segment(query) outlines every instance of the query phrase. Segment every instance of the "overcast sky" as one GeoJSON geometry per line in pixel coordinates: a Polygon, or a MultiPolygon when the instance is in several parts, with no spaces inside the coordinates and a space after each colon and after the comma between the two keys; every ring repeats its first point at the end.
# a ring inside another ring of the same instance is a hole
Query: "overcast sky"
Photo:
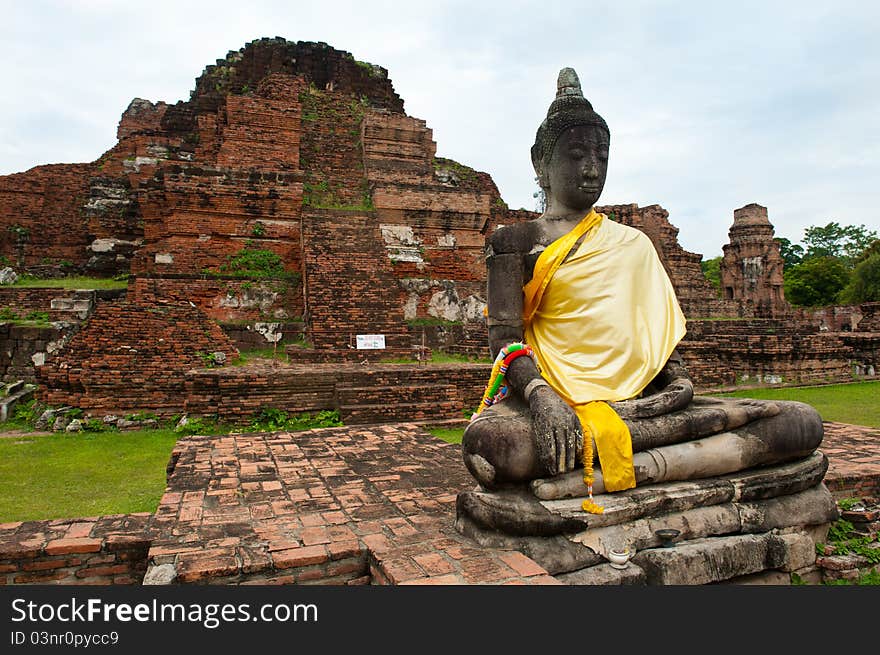
{"type": "Polygon", "coordinates": [[[42,163],[92,162],[113,145],[119,116],[134,97],[171,103],[186,99],[205,66],[260,37],[280,36],[292,41],[320,41],[387,69],[408,114],[426,120],[442,155],[491,174],[509,206],[533,209],[536,186],[528,152],[552,97],[559,68],[570,66],[577,70],[586,96],[611,128],[611,151],[606,188],[599,203],[659,204],[668,210],[684,247],[708,258],[721,254],[735,209],[754,201],[767,207],[777,235],[800,241],[805,227],[835,222],[880,228],[880,2],[654,2],[618,1],[390,2],[315,0],[258,1],[0,0],[0,35],[4,61],[0,99],[0,175],[21,171],[42,163]]]}

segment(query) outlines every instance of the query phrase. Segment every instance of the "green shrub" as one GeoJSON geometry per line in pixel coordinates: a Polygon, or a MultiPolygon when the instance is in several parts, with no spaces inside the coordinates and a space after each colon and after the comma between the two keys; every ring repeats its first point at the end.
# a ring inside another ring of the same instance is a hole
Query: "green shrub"
{"type": "MultiPolygon", "coordinates": [[[[182,435],[203,434],[209,434],[214,432],[217,428],[214,422],[204,418],[188,418],[186,423],[182,425],[175,425],[174,432],[182,435]]],[[[179,420],[174,422],[179,423],[179,420]]]]}
{"type": "MultiPolygon", "coordinates": [[[[851,522],[841,519],[832,524],[828,532],[828,545],[832,547],[834,555],[841,555],[850,554],[862,556],[871,564],[880,564],[880,548],[875,545],[880,542],[880,535],[864,535],[856,532],[851,522]]],[[[825,551],[824,545],[817,543],[817,552],[824,555],[825,551]]]]}
{"type": "Polygon", "coordinates": [[[286,411],[270,407],[264,407],[250,422],[249,429],[256,431],[270,431],[285,430],[298,431],[328,427],[337,427],[342,425],[338,411],[334,410],[328,410],[320,411],[314,414],[304,413],[290,415],[286,411]]]}
{"type": "Polygon", "coordinates": [[[249,245],[228,258],[226,262],[219,267],[219,273],[236,277],[257,278],[288,278],[292,275],[285,271],[282,259],[278,254],[270,250],[254,248],[249,245]]]}
{"type": "Polygon", "coordinates": [[[38,322],[45,323],[49,323],[49,316],[48,312],[40,311],[32,311],[25,316],[25,320],[38,322]]]}

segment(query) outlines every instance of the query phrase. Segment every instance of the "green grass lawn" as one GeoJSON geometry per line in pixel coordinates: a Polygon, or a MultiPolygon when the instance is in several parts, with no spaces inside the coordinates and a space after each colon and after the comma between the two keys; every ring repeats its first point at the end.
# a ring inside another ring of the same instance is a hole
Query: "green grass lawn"
{"type": "Polygon", "coordinates": [[[257,348],[246,350],[240,350],[239,357],[232,361],[232,366],[243,366],[256,360],[267,360],[288,363],[289,359],[285,349],[285,345],[279,345],[276,349],[270,348],[257,348]]]}
{"type": "MultiPolygon", "coordinates": [[[[431,359],[426,363],[431,364],[477,363],[486,364],[491,364],[493,360],[489,359],[488,356],[484,357],[470,357],[463,355],[438,351],[431,353],[431,359]]],[[[408,364],[415,364],[419,363],[417,359],[406,357],[399,357],[397,358],[389,358],[381,359],[379,363],[408,364]]]]}
{"type": "Polygon", "coordinates": [[[127,280],[118,280],[110,278],[97,278],[81,276],[71,276],[63,278],[47,279],[34,278],[27,276],[21,276],[12,286],[16,287],[31,288],[53,288],[76,289],[126,289],[128,284],[127,280]]]}
{"type": "Polygon", "coordinates": [[[108,514],[155,511],[165,487],[165,470],[172,449],[179,435],[170,430],[39,435],[28,434],[0,438],[0,522],[93,516],[108,514]]]}
{"type": "Polygon", "coordinates": [[[824,420],[847,423],[880,428],[880,381],[853,383],[811,387],[772,388],[760,388],[714,395],[776,400],[791,400],[803,402],[815,407],[824,420]]]}
{"type": "Polygon", "coordinates": [[[456,428],[441,428],[429,427],[428,430],[432,435],[449,443],[461,443],[464,430],[464,427],[456,428]]]}

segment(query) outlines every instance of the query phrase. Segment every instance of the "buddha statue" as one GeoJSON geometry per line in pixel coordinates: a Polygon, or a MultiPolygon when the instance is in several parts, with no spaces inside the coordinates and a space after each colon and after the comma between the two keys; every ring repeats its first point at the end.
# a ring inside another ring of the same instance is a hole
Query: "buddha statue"
{"type": "Polygon", "coordinates": [[[495,359],[494,380],[464,433],[462,447],[465,465],[484,491],[527,487],[540,500],[587,497],[583,509],[600,513],[591,503],[593,494],[621,491],[648,484],[706,478],[806,458],[819,446],[824,432],[819,414],[803,403],[695,397],[693,386],[676,347],[686,332],[686,323],[669,279],[649,238],[639,230],[616,222],[593,209],[605,184],[610,144],[610,129],[583,95],[575,70],[566,67],[559,74],[556,96],[537,132],[530,156],[546,201],[546,210],[535,220],[500,227],[487,239],[488,295],[487,319],[490,348],[495,359]]]}

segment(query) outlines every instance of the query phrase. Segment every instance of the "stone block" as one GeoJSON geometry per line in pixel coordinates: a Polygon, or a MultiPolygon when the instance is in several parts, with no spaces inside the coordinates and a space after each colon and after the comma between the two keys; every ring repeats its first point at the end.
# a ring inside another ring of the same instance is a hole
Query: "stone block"
{"type": "Polygon", "coordinates": [[[791,534],[777,535],[774,541],[781,542],[780,547],[783,552],[779,568],[783,571],[790,572],[808,567],[814,565],[816,560],[816,553],[815,544],[808,534],[791,534]]]}
{"type": "Polygon", "coordinates": [[[555,576],[557,580],[569,585],[595,585],[600,586],[623,585],[646,585],[647,578],[644,570],[630,561],[624,569],[617,569],[608,564],[602,564],[555,576]]]}
{"type": "Polygon", "coordinates": [[[169,563],[157,565],[152,565],[148,567],[142,582],[143,585],[170,585],[175,581],[177,574],[174,564],[169,563]]]}
{"type": "Polygon", "coordinates": [[[772,534],[754,535],[750,534],[708,538],[679,543],[675,547],[653,549],[637,552],[632,561],[645,570],[647,585],[684,585],[707,584],[780,567],[785,551],[772,541],[772,534]]]}

